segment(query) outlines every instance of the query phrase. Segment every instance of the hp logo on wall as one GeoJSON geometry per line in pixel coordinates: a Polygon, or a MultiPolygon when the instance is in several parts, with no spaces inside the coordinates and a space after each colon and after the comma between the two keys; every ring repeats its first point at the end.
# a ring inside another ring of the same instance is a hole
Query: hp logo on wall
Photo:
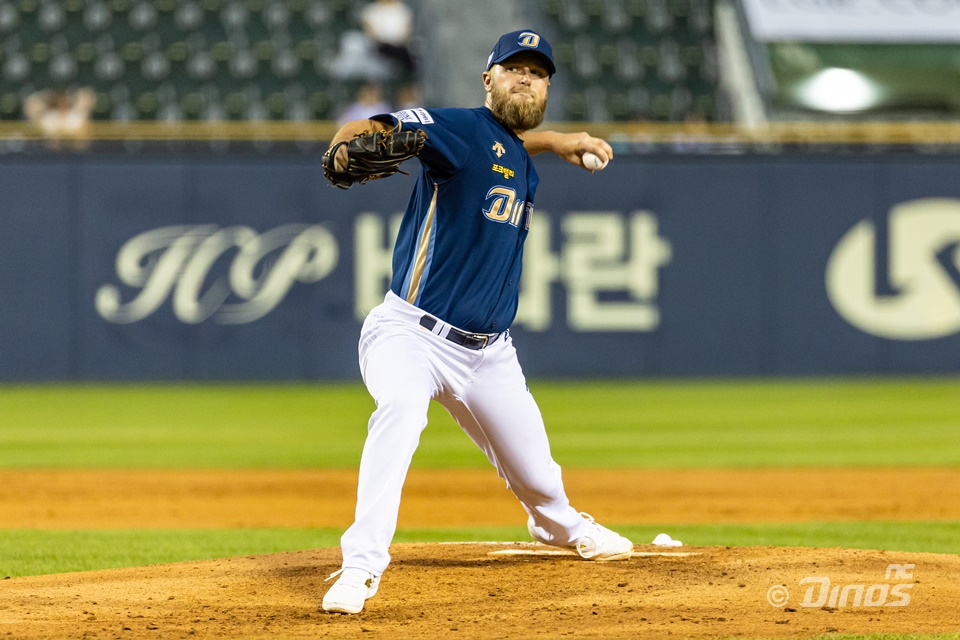
{"type": "Polygon", "coordinates": [[[144,232],[128,240],[119,251],[116,260],[116,275],[126,288],[136,292],[130,300],[124,301],[124,290],[108,282],[97,289],[95,304],[98,314],[110,323],[127,324],[138,322],[153,314],[170,297],[174,314],[184,324],[197,324],[210,318],[222,324],[248,324],[263,317],[283,301],[295,283],[314,283],[328,276],[338,263],[338,246],[333,234],[321,225],[286,224],[260,234],[246,226],[191,225],[162,227],[144,232]],[[215,265],[225,259],[230,262],[226,273],[215,273],[215,265]]]}
{"type": "Polygon", "coordinates": [[[862,220],[846,233],[832,252],[826,270],[826,289],[831,303],[841,316],[852,325],[870,334],[895,340],[924,340],[944,337],[960,331],[960,199],[922,199],[902,203],[892,208],[889,215],[885,261],[882,254],[883,238],[870,220],[862,220]]]}

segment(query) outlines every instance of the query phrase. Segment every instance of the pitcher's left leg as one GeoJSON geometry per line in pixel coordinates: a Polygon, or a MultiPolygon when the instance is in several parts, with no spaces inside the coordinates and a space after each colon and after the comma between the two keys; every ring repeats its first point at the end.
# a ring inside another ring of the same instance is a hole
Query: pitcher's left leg
{"type": "Polygon", "coordinates": [[[617,559],[629,556],[632,548],[630,541],[584,517],[571,506],[565,491],[559,465],[553,460],[541,413],[526,384],[511,341],[507,338],[502,344],[489,347],[484,352],[484,360],[473,381],[448,408],[460,425],[484,452],[521,502],[530,517],[528,527],[532,536],[548,544],[576,549],[585,557],[600,559],[617,559]]]}
{"type": "Polygon", "coordinates": [[[485,454],[530,516],[531,527],[535,523],[539,530],[535,537],[550,544],[573,547],[583,528],[583,518],[571,507],[564,489],[560,468],[552,458],[539,410],[529,393],[521,387],[523,396],[514,397],[503,389],[489,395],[490,390],[474,387],[463,397],[439,399],[460,426],[485,454]]]}

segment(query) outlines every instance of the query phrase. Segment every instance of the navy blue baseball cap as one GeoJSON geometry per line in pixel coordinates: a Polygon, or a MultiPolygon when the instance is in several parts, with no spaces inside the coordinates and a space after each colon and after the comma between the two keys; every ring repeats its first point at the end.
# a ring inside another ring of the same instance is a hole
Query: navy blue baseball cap
{"type": "Polygon", "coordinates": [[[493,48],[487,62],[486,70],[490,70],[493,65],[499,63],[516,54],[526,51],[530,51],[540,54],[544,59],[548,71],[551,76],[557,72],[553,59],[552,47],[544,37],[532,30],[525,29],[508,33],[502,36],[493,48]]]}

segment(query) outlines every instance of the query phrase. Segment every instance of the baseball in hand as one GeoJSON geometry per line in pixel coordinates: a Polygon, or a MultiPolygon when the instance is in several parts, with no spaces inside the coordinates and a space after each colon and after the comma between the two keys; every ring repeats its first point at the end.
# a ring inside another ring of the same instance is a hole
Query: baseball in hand
{"type": "Polygon", "coordinates": [[[604,169],[608,162],[603,161],[596,155],[589,152],[585,152],[582,157],[582,162],[585,167],[590,170],[600,170],[604,169]]]}

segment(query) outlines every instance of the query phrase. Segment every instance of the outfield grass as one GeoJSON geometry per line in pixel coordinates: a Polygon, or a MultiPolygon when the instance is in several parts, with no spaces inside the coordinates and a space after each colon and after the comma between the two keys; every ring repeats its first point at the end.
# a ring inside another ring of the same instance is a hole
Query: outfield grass
{"type": "MultiPolygon", "coordinates": [[[[960,466],[960,378],[931,379],[662,382],[530,382],[546,420],[556,460],[568,467],[960,466]]],[[[359,384],[315,385],[204,385],[184,386],[0,386],[0,467],[257,468],[356,468],[373,403],[359,384]]],[[[439,406],[435,405],[413,465],[420,468],[486,467],[486,460],[439,406]]]]}
{"type": "MultiPolygon", "coordinates": [[[[0,578],[148,565],[338,546],[342,530],[330,528],[254,528],[250,529],[138,530],[66,530],[0,529],[0,578]]],[[[667,532],[673,537],[693,546],[754,546],[837,547],[943,553],[960,553],[960,521],[939,522],[849,522],[730,525],[672,525],[616,526],[619,531],[638,543],[650,543],[659,532],[667,532]]],[[[530,541],[525,527],[485,527],[466,529],[399,529],[394,542],[530,541]]]]}
{"type": "MultiPolygon", "coordinates": [[[[566,468],[901,466],[960,466],[960,378],[916,379],[773,380],[530,382],[546,419],[555,457],[566,468]]],[[[360,384],[174,384],[168,385],[16,385],[0,387],[0,468],[356,468],[372,403],[360,384]]],[[[63,572],[336,546],[341,532],[327,529],[263,529],[179,531],[49,531],[0,529],[0,577],[63,572]]],[[[622,526],[624,533],[641,542],[663,530],[691,545],[837,546],[959,553],[960,524],[953,522],[872,522],[787,524],[622,526]]],[[[435,406],[413,465],[423,468],[488,467],[487,461],[439,406],[435,406]]],[[[523,528],[399,531],[396,541],[526,540],[523,528]]]]}

